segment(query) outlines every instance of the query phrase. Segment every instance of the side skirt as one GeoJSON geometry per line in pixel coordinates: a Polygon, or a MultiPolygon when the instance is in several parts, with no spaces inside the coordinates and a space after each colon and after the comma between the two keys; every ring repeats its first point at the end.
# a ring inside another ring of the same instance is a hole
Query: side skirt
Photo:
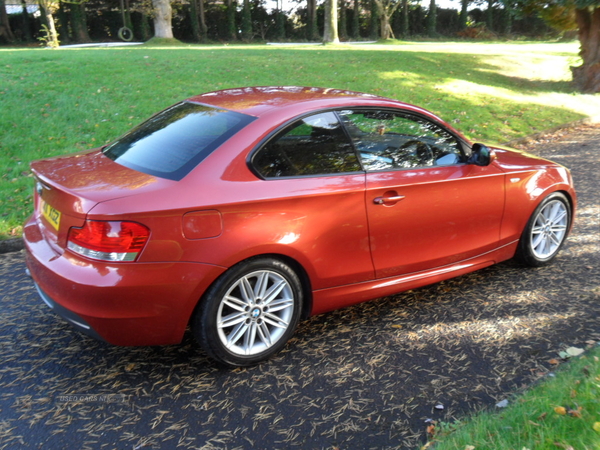
{"type": "Polygon", "coordinates": [[[377,298],[383,297],[432,284],[478,270],[512,258],[515,254],[518,243],[518,239],[497,249],[472,258],[467,260],[425,271],[387,278],[368,281],[360,283],[313,291],[313,308],[311,315],[319,314],[377,298]]]}

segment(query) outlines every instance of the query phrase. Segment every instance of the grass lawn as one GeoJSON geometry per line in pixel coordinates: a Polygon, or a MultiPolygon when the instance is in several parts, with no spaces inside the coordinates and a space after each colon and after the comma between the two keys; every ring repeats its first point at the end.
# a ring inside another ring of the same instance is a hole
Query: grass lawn
{"type": "Polygon", "coordinates": [[[577,94],[570,86],[569,66],[577,64],[578,44],[572,43],[395,43],[390,45],[322,46],[211,46],[91,48],[57,50],[0,48],[0,166],[0,239],[21,235],[22,224],[30,212],[32,183],[27,167],[31,160],[92,148],[108,142],[154,113],[181,99],[210,90],[251,85],[304,85],[356,90],[391,97],[424,107],[438,114],[472,139],[504,142],[589,116],[600,116],[599,96],[577,94]]]}
{"type": "Polygon", "coordinates": [[[600,450],[600,348],[597,347],[584,356],[572,361],[552,378],[531,389],[521,396],[512,400],[508,407],[500,412],[490,412],[482,413],[463,423],[442,426],[442,433],[424,447],[437,450],[553,450],[557,449],[572,450],[600,450]]]}

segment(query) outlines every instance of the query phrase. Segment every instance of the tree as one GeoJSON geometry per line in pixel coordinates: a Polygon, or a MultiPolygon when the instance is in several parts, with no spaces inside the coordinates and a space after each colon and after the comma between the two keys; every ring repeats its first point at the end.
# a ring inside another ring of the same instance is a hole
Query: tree
{"type": "Polygon", "coordinates": [[[427,34],[431,37],[435,37],[437,34],[437,8],[435,0],[430,0],[429,10],[427,16],[427,34]]]}
{"type": "Polygon", "coordinates": [[[307,36],[306,36],[308,40],[319,40],[319,35],[317,27],[317,7],[316,0],[307,0],[307,36]]]}
{"type": "Polygon", "coordinates": [[[575,14],[578,30],[578,35],[580,43],[580,55],[583,61],[581,66],[571,68],[575,84],[584,92],[595,93],[600,93],[600,1],[595,6],[579,7],[575,9],[575,14]]]}
{"type": "Polygon", "coordinates": [[[378,14],[380,22],[380,35],[381,39],[386,40],[391,38],[395,38],[393,31],[390,24],[390,19],[395,11],[402,3],[397,0],[374,0],[377,6],[378,14]]]}
{"type": "Polygon", "coordinates": [[[353,39],[358,39],[360,36],[360,24],[359,20],[360,12],[360,7],[359,0],[354,0],[353,14],[352,21],[352,28],[351,35],[353,39]]]}
{"type": "Polygon", "coordinates": [[[54,48],[58,48],[59,44],[58,35],[56,28],[53,14],[58,8],[58,2],[51,0],[38,0],[40,8],[42,12],[43,19],[45,23],[44,25],[45,29],[45,35],[44,39],[46,42],[48,47],[54,48]]]}
{"type": "Polygon", "coordinates": [[[73,36],[74,39],[78,42],[88,42],[91,40],[88,33],[88,29],[87,25],[86,16],[85,3],[87,0],[77,1],[70,2],[69,8],[70,12],[70,20],[73,36]]]}
{"type": "Polygon", "coordinates": [[[172,10],[170,0],[152,0],[152,4],[154,9],[154,25],[155,37],[158,38],[172,39],[174,38],[172,30],[172,10]]]}
{"type": "Polygon", "coordinates": [[[461,0],[461,7],[459,19],[459,25],[461,30],[466,29],[468,26],[468,7],[471,0],[461,0]]]}
{"type": "Polygon", "coordinates": [[[580,46],[579,54],[582,60],[582,65],[575,67],[571,67],[575,86],[583,92],[590,93],[600,93],[600,0],[520,0],[519,5],[524,12],[529,13],[535,12],[549,24],[554,27],[562,30],[577,29],[580,46]]]}
{"type": "Polygon", "coordinates": [[[231,0],[227,0],[227,38],[234,41],[237,37],[236,22],[235,17],[236,19],[236,13],[237,5],[235,1],[231,0]]]}
{"type": "Polygon", "coordinates": [[[325,11],[325,24],[324,31],[323,42],[328,43],[339,43],[338,28],[338,21],[337,0],[326,0],[325,11]]]}
{"type": "Polygon", "coordinates": [[[340,0],[339,23],[339,35],[342,40],[346,40],[348,36],[347,31],[348,26],[347,21],[347,15],[346,0],[340,0]]]}
{"type": "Polygon", "coordinates": [[[242,34],[242,39],[248,41],[252,40],[253,36],[252,18],[251,11],[250,0],[243,0],[242,20],[242,24],[241,28],[242,34]]]}
{"type": "Polygon", "coordinates": [[[5,0],[0,0],[0,37],[4,36],[8,42],[12,42],[15,40],[9,23],[8,16],[6,11],[5,0]]]}
{"type": "Polygon", "coordinates": [[[409,25],[409,9],[408,0],[401,0],[401,32],[400,30],[401,37],[406,38],[410,34],[409,25]]]}

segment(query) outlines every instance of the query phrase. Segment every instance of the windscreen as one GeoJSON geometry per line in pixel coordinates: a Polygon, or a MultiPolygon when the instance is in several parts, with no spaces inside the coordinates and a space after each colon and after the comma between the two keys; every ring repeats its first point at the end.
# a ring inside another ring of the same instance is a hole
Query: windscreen
{"type": "Polygon", "coordinates": [[[189,102],[183,102],[166,109],[135,128],[104,149],[102,153],[116,162],[132,169],[152,175],[174,180],[180,180],[221,144],[252,121],[254,117],[231,111],[223,110],[208,106],[189,102]]]}

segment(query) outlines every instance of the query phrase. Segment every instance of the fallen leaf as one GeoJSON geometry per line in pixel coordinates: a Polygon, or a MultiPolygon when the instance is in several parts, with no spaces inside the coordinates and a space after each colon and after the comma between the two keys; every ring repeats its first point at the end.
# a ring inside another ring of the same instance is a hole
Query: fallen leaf
{"type": "Polygon", "coordinates": [[[600,422],[595,422],[593,426],[592,425],[593,430],[600,434],[600,422]]]}
{"type": "Polygon", "coordinates": [[[577,391],[574,389],[572,389],[570,393],[570,397],[573,398],[575,398],[577,395],[577,391]]]}
{"type": "Polygon", "coordinates": [[[578,356],[584,353],[584,349],[575,347],[570,347],[566,349],[566,353],[570,355],[571,356],[578,356]]]}
{"type": "Polygon", "coordinates": [[[548,360],[549,364],[554,365],[558,365],[559,363],[559,361],[557,359],[553,358],[553,359],[548,360]]]}
{"type": "Polygon", "coordinates": [[[580,418],[582,417],[582,412],[581,414],[582,408],[580,407],[576,410],[569,410],[568,413],[571,417],[580,418]]]}

